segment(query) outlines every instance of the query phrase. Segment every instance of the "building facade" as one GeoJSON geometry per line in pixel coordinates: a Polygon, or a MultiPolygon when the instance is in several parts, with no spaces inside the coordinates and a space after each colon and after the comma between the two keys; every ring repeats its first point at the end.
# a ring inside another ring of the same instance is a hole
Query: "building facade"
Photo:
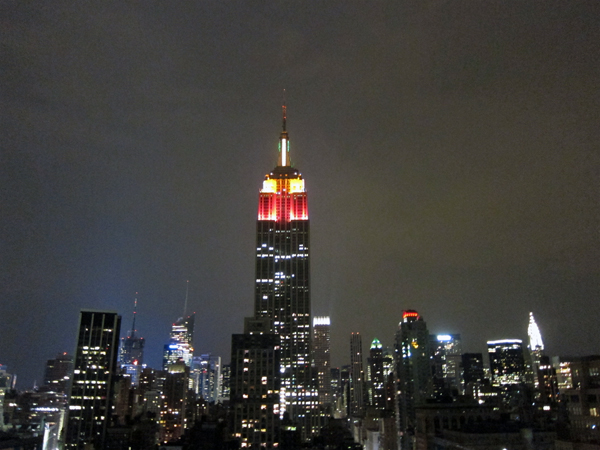
{"type": "Polygon", "coordinates": [[[230,382],[230,401],[232,413],[232,436],[239,442],[240,448],[260,449],[265,448],[277,448],[280,443],[280,400],[283,393],[281,389],[280,378],[280,337],[273,333],[264,333],[270,326],[258,327],[259,321],[246,320],[245,333],[232,335],[232,344],[230,382]]]}
{"type": "Polygon", "coordinates": [[[487,343],[491,374],[492,376],[492,385],[500,387],[525,383],[526,379],[526,368],[522,340],[518,339],[505,339],[501,340],[489,341],[487,343]]]}

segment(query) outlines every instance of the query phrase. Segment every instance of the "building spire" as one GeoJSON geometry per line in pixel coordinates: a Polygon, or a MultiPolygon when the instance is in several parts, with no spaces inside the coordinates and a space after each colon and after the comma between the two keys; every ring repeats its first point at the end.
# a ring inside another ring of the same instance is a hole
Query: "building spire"
{"type": "Polygon", "coordinates": [[[286,128],[287,110],[285,96],[285,88],[283,94],[282,117],[282,131],[280,136],[279,149],[279,159],[278,166],[290,166],[289,149],[289,139],[288,134],[286,128]]]}
{"type": "Polygon", "coordinates": [[[189,280],[186,280],[186,293],[184,306],[183,313],[183,318],[185,318],[186,314],[188,301],[189,287],[189,280]]]}
{"type": "Polygon", "coordinates": [[[538,350],[539,351],[543,351],[544,347],[541,334],[538,326],[535,320],[532,311],[529,314],[528,337],[529,335],[529,346],[530,350],[534,351],[538,350]]]}
{"type": "Polygon", "coordinates": [[[283,126],[282,128],[283,132],[286,132],[286,105],[285,92],[285,88],[283,91],[283,103],[282,108],[283,122],[283,126]]]}
{"type": "Polygon", "coordinates": [[[138,292],[136,292],[136,295],[134,299],[134,305],[133,316],[132,327],[130,333],[129,338],[133,338],[135,337],[136,329],[136,325],[137,303],[137,298],[138,292]]]}

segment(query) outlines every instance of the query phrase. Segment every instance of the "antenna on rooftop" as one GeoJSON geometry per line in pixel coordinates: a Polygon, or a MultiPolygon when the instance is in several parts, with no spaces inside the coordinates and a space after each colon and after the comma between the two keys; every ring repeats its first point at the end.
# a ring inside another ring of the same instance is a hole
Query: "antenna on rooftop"
{"type": "Polygon", "coordinates": [[[137,298],[138,292],[136,292],[136,295],[134,299],[134,304],[133,317],[132,326],[129,337],[131,338],[135,337],[136,328],[136,324],[137,304],[137,298]]]}
{"type": "Polygon", "coordinates": [[[184,319],[186,314],[188,301],[189,287],[189,280],[187,280],[186,283],[186,293],[184,307],[183,314],[184,319]]]}
{"type": "Polygon", "coordinates": [[[285,88],[283,91],[283,103],[282,107],[283,121],[283,130],[285,133],[286,129],[286,107],[285,88]]]}

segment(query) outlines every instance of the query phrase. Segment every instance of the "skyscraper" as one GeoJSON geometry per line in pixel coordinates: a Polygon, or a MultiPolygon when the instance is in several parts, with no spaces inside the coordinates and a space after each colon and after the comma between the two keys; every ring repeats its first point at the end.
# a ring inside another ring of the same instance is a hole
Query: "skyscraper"
{"type": "Polygon", "coordinates": [[[181,358],[176,362],[169,364],[166,372],[161,399],[162,401],[160,413],[160,440],[163,442],[175,441],[180,438],[188,424],[188,418],[186,413],[189,400],[188,392],[190,369],[181,358]]]}
{"type": "Polygon", "coordinates": [[[309,225],[306,193],[303,179],[299,171],[291,165],[289,136],[286,127],[286,109],[283,105],[283,128],[279,140],[279,157],[277,166],[266,176],[259,194],[256,252],[255,302],[254,315],[256,319],[265,318],[270,319],[271,331],[280,337],[281,406],[279,410],[282,418],[287,411],[291,420],[298,423],[305,439],[309,436],[309,417],[318,404],[318,394],[313,382],[311,367],[311,311],[309,277],[309,225]]]}
{"type": "Polygon", "coordinates": [[[113,385],[116,369],[121,317],[114,312],[82,310],[80,316],[74,364],[73,378],[70,396],[66,435],[66,448],[77,449],[92,445],[96,448],[103,448],[106,432],[112,412],[113,385]]]}
{"type": "Polygon", "coordinates": [[[529,318],[528,331],[529,343],[528,348],[531,361],[531,366],[533,374],[533,378],[535,387],[539,388],[539,381],[538,372],[540,365],[540,361],[543,354],[544,346],[539,328],[535,320],[532,312],[529,312],[529,318]]]}
{"type": "Polygon", "coordinates": [[[191,368],[193,355],[193,337],[195,317],[195,313],[184,317],[180,317],[172,326],[169,343],[164,345],[163,364],[163,370],[168,370],[168,365],[175,363],[181,358],[186,365],[191,368]]]}
{"type": "Polygon", "coordinates": [[[126,373],[130,375],[132,384],[137,385],[139,380],[139,376],[143,363],[143,357],[145,341],[143,337],[138,337],[136,327],[137,299],[136,297],[134,304],[133,318],[131,330],[130,329],[126,337],[121,338],[121,345],[119,351],[119,363],[121,368],[125,369],[126,373]]]}
{"type": "Polygon", "coordinates": [[[195,394],[208,402],[217,403],[221,401],[221,357],[209,354],[211,353],[193,357],[191,376],[192,377],[195,394]]]}
{"type": "Polygon", "coordinates": [[[270,319],[263,319],[245,318],[244,334],[233,334],[232,339],[230,389],[230,397],[232,416],[232,432],[234,439],[238,440],[241,448],[274,448],[280,446],[280,423],[279,414],[281,390],[280,385],[280,338],[276,334],[268,332],[270,319]]]}
{"type": "Polygon", "coordinates": [[[404,310],[396,334],[395,346],[396,356],[396,380],[397,384],[396,413],[397,429],[400,437],[398,445],[401,450],[412,447],[416,424],[415,406],[425,403],[426,399],[430,398],[432,393],[431,380],[429,341],[429,335],[426,324],[422,317],[415,310],[404,310]]]}
{"type": "Polygon", "coordinates": [[[526,370],[522,342],[520,339],[503,339],[505,340],[488,341],[487,344],[490,363],[490,368],[492,376],[492,384],[495,386],[504,386],[523,383],[525,382],[525,374],[526,370]]]}
{"type": "Polygon", "coordinates": [[[362,351],[362,339],[360,333],[356,332],[352,332],[350,341],[351,361],[350,398],[350,414],[353,416],[358,416],[363,413],[364,405],[364,373],[362,351]]]}
{"type": "Polygon", "coordinates": [[[375,338],[372,342],[370,349],[368,361],[369,373],[369,398],[370,404],[378,409],[385,409],[385,381],[384,364],[383,347],[379,339],[375,338]]]}
{"type": "Polygon", "coordinates": [[[432,370],[433,376],[433,393],[436,398],[452,397],[456,397],[463,392],[461,366],[461,339],[459,334],[430,335],[430,343],[431,359],[433,366],[432,370]]]}
{"type": "Polygon", "coordinates": [[[323,405],[331,405],[331,383],[330,350],[330,328],[331,324],[329,316],[313,317],[313,348],[314,362],[317,373],[317,378],[319,397],[319,402],[323,405]]]}
{"type": "Polygon", "coordinates": [[[59,353],[55,359],[48,360],[46,365],[44,377],[44,389],[65,394],[68,394],[70,389],[70,383],[73,372],[73,356],[65,353],[59,353]]]}
{"type": "Polygon", "coordinates": [[[482,353],[466,353],[462,355],[463,378],[465,394],[472,398],[477,398],[479,394],[480,388],[484,381],[484,366],[482,353]]]}

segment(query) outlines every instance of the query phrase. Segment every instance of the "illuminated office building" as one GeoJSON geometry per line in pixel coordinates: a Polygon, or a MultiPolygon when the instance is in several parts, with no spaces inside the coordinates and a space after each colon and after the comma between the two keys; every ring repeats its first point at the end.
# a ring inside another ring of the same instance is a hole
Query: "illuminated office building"
{"type": "Polygon", "coordinates": [[[176,441],[181,437],[188,425],[187,408],[189,400],[188,392],[190,371],[189,367],[181,360],[167,366],[161,398],[160,421],[160,440],[165,443],[171,441],[176,441]]]}
{"type": "Polygon", "coordinates": [[[121,319],[117,313],[104,311],[82,310],[80,316],[71,392],[69,403],[66,436],[66,448],[81,449],[90,447],[103,448],[107,429],[112,413],[113,388],[117,364],[117,357],[121,319]]]}
{"type": "Polygon", "coordinates": [[[193,355],[193,338],[195,317],[195,313],[178,319],[172,326],[169,343],[164,346],[163,361],[163,370],[167,370],[169,365],[178,362],[181,358],[187,366],[191,368],[193,355]]]}
{"type": "Polygon", "coordinates": [[[456,397],[462,393],[463,389],[462,382],[461,359],[462,348],[461,345],[461,339],[459,334],[430,335],[430,345],[433,380],[433,393],[435,398],[456,397]]]}
{"type": "Polygon", "coordinates": [[[505,386],[525,383],[526,367],[524,357],[522,340],[516,339],[503,339],[505,340],[488,341],[487,343],[492,379],[492,385],[497,386],[505,386]]]}
{"type": "Polygon", "coordinates": [[[369,404],[379,409],[385,409],[386,403],[385,383],[386,379],[385,375],[384,362],[383,347],[379,339],[375,338],[371,344],[368,361],[369,375],[369,404]]]}
{"type": "Polygon", "coordinates": [[[329,316],[313,317],[313,355],[316,371],[319,396],[319,402],[323,405],[331,405],[331,378],[330,355],[330,330],[331,324],[329,316]]]}
{"type": "Polygon", "coordinates": [[[279,447],[280,441],[280,422],[279,415],[281,390],[280,379],[280,337],[268,331],[271,327],[269,319],[245,318],[244,334],[236,334],[232,336],[230,380],[230,401],[232,417],[232,437],[239,442],[240,448],[250,448],[254,449],[279,447]]]}
{"type": "Polygon", "coordinates": [[[221,357],[207,354],[193,357],[192,370],[191,375],[193,382],[193,386],[196,396],[201,397],[208,402],[217,403],[221,401],[221,383],[222,379],[221,370],[221,357]]]}
{"type": "Polygon", "coordinates": [[[271,326],[269,332],[279,335],[281,344],[280,356],[281,394],[280,414],[282,418],[287,412],[292,421],[300,427],[303,439],[308,439],[313,431],[310,421],[311,414],[318,406],[318,394],[311,367],[312,358],[311,345],[311,311],[309,277],[309,224],[306,193],[304,181],[298,169],[292,166],[290,159],[290,143],[286,125],[285,105],[283,111],[283,128],[279,140],[279,157],[277,166],[266,176],[260,191],[257,224],[255,293],[254,317],[270,319],[271,326]]]}
{"type": "Polygon", "coordinates": [[[137,386],[139,381],[139,377],[143,364],[143,358],[145,341],[143,337],[138,337],[136,328],[137,298],[135,298],[132,326],[126,337],[121,338],[121,343],[119,353],[119,365],[131,378],[132,384],[137,386]]]}

